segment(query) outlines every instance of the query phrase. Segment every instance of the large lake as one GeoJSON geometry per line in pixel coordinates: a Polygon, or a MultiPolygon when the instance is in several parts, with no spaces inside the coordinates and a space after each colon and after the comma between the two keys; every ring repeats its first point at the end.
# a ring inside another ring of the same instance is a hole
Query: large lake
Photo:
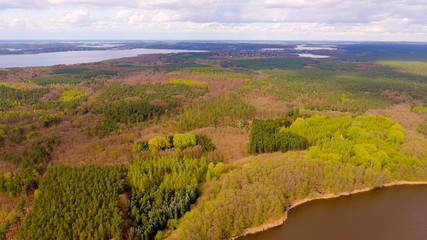
{"type": "Polygon", "coordinates": [[[280,226],[255,234],[239,238],[239,240],[330,240],[338,240],[342,239],[349,240],[427,240],[427,185],[408,185],[406,186],[395,186],[338,198],[312,201],[299,206],[291,210],[288,215],[288,219],[280,226]]]}
{"type": "Polygon", "coordinates": [[[201,51],[184,50],[162,49],[129,49],[127,50],[104,50],[82,51],[55,52],[49,53],[31,54],[9,55],[0,55],[0,68],[26,67],[45,66],[49,66],[61,64],[72,64],[94,62],[126,57],[131,57],[143,54],[164,54],[168,53],[191,52],[199,52],[201,51]]]}

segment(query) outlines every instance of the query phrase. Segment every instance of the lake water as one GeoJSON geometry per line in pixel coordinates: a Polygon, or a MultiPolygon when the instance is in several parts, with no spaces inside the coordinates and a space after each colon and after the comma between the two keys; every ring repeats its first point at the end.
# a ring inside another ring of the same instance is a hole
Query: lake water
{"type": "Polygon", "coordinates": [[[305,53],[301,54],[302,53],[296,53],[300,56],[298,57],[313,58],[329,58],[330,56],[323,55],[309,54],[305,53]]]}
{"type": "Polygon", "coordinates": [[[31,54],[9,55],[0,55],[0,68],[26,67],[49,66],[63,64],[72,64],[94,62],[126,57],[131,57],[143,54],[164,54],[168,53],[191,52],[199,52],[201,51],[185,50],[161,49],[129,49],[125,50],[104,50],[82,51],[55,52],[49,53],[31,54]]]}
{"type": "Polygon", "coordinates": [[[296,45],[298,46],[293,49],[298,50],[337,50],[337,48],[333,46],[325,45],[312,46],[308,46],[304,44],[300,45],[296,45]]]}
{"type": "Polygon", "coordinates": [[[412,240],[427,240],[427,185],[408,185],[406,186],[395,186],[338,198],[312,201],[299,206],[291,210],[288,215],[288,219],[280,226],[255,234],[239,238],[239,240],[332,240],[412,240]]]}

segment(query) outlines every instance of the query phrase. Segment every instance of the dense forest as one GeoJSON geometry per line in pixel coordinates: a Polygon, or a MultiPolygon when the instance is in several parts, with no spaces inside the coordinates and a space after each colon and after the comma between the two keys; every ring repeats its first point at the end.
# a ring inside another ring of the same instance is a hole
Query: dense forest
{"type": "Polygon", "coordinates": [[[122,232],[123,219],[120,208],[117,202],[118,195],[124,191],[126,186],[125,178],[126,174],[126,168],[122,165],[111,167],[88,165],[78,168],[73,168],[60,165],[49,169],[43,180],[39,189],[34,193],[35,197],[33,208],[22,223],[17,239],[122,239],[121,230],[122,232]]]}
{"type": "MultiPolygon", "coordinates": [[[[298,200],[368,188],[379,188],[396,181],[427,181],[427,88],[426,57],[418,45],[396,45],[398,52],[386,45],[366,44],[337,44],[336,49],[320,52],[332,57],[323,59],[299,58],[291,45],[254,43],[208,43],[199,45],[210,51],[169,54],[152,54],[85,64],[0,69],[0,239],[230,239],[244,234],[247,230],[277,220],[298,200]]],[[[180,43],[190,48],[196,45],[180,43]]]]}

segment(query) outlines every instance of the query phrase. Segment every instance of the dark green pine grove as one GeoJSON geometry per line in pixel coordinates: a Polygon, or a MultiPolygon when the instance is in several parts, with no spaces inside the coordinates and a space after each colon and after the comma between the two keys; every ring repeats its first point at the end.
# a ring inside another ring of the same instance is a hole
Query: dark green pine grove
{"type": "Polygon", "coordinates": [[[252,122],[252,126],[250,134],[249,148],[249,152],[253,154],[260,153],[269,153],[279,151],[285,152],[291,150],[303,150],[308,148],[309,144],[308,140],[304,137],[298,134],[284,128],[290,125],[290,121],[286,119],[265,120],[259,119],[254,119],[252,122]]]}
{"type": "Polygon", "coordinates": [[[130,164],[129,179],[133,188],[132,195],[129,202],[130,210],[129,214],[134,228],[134,238],[144,240],[153,239],[156,235],[161,236],[163,228],[175,229],[179,218],[183,216],[190,208],[190,205],[196,202],[199,194],[198,184],[205,181],[208,168],[207,162],[203,159],[176,158],[154,157],[156,158],[144,159],[130,164]]]}
{"type": "Polygon", "coordinates": [[[144,191],[135,190],[130,199],[130,217],[135,228],[134,239],[143,240],[154,239],[155,235],[161,236],[162,233],[157,233],[167,227],[171,229],[175,229],[178,223],[178,219],[182,217],[186,212],[190,210],[190,205],[196,202],[199,193],[197,185],[193,185],[190,189],[182,189],[176,190],[168,188],[153,188],[150,190],[142,190],[144,191]]]}

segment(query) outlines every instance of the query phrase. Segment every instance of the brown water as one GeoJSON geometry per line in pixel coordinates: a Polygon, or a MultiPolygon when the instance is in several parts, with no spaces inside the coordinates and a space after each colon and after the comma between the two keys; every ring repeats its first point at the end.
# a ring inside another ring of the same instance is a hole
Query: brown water
{"type": "Polygon", "coordinates": [[[395,186],[338,198],[312,201],[299,206],[291,210],[288,215],[288,219],[280,226],[258,233],[239,238],[239,240],[330,240],[337,240],[341,239],[350,240],[427,240],[427,185],[408,185],[404,186],[395,186]]]}

